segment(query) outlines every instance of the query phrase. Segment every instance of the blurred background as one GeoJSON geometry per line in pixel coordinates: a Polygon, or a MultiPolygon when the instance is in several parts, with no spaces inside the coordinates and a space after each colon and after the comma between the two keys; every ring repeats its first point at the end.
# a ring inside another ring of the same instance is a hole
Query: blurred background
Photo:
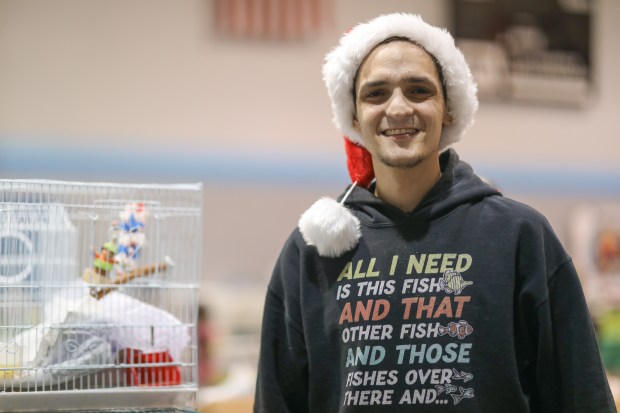
{"type": "Polygon", "coordinates": [[[87,181],[136,182],[203,182],[204,188],[203,275],[201,289],[201,387],[197,402],[202,411],[251,412],[263,301],[267,282],[281,246],[294,227],[300,214],[320,196],[337,196],[348,183],[342,139],[332,123],[329,102],[321,77],[323,58],[348,28],[385,12],[419,12],[429,23],[449,28],[469,60],[480,87],[481,106],[474,126],[455,147],[463,159],[509,196],[533,206],[545,214],[576,262],[598,330],[603,356],[618,400],[616,374],[620,374],[620,207],[620,172],[617,121],[620,105],[618,0],[239,0],[0,0],[0,178],[33,178],[87,181]]]}

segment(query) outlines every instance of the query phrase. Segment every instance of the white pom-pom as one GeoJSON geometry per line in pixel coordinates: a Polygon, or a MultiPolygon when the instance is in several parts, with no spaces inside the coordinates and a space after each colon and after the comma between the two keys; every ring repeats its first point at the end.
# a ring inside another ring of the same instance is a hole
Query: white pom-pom
{"type": "Polygon", "coordinates": [[[316,246],[319,255],[327,257],[337,257],[348,251],[352,250],[356,246],[361,235],[360,226],[360,221],[345,206],[333,199],[325,197],[318,200],[305,212],[301,215],[298,226],[303,237],[307,244],[316,246]]]}

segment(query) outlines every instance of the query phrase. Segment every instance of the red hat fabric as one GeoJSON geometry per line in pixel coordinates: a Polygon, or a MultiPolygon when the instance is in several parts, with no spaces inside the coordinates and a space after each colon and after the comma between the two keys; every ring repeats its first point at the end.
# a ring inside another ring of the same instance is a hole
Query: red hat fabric
{"type": "Polygon", "coordinates": [[[356,182],[360,187],[368,188],[371,182],[374,178],[374,172],[371,154],[363,147],[344,136],[345,148],[347,159],[347,168],[352,182],[356,182]]]}

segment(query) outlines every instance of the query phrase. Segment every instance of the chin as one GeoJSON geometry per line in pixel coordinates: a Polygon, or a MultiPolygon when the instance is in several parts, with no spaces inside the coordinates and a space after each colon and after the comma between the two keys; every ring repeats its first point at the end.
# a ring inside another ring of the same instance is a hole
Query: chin
{"type": "Polygon", "coordinates": [[[424,161],[425,157],[417,155],[402,156],[398,156],[380,155],[379,160],[385,165],[394,168],[412,168],[418,165],[423,161],[424,161]]]}

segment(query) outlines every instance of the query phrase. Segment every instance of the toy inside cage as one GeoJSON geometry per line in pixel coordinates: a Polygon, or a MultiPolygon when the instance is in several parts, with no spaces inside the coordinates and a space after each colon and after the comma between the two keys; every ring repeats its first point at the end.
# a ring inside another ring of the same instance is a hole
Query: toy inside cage
{"type": "Polygon", "coordinates": [[[192,406],[197,385],[197,360],[196,329],[201,253],[202,188],[200,184],[146,185],[19,180],[0,180],[0,411],[60,410],[126,407],[192,406]]]}

